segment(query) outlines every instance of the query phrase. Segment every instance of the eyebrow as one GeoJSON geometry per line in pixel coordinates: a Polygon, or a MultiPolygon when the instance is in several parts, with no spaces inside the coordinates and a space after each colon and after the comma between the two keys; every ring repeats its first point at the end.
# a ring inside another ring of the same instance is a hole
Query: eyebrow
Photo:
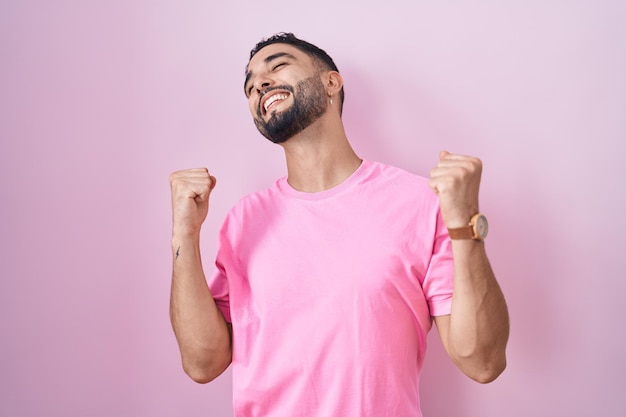
{"type": "MultiPolygon", "coordinates": [[[[264,64],[268,64],[277,59],[282,57],[286,57],[294,60],[297,58],[295,56],[289,53],[285,52],[277,52],[277,53],[270,55],[264,59],[264,64]]],[[[253,74],[253,72],[251,71],[247,71],[245,80],[244,85],[244,92],[247,96],[247,88],[246,88],[249,81],[253,74]]]]}

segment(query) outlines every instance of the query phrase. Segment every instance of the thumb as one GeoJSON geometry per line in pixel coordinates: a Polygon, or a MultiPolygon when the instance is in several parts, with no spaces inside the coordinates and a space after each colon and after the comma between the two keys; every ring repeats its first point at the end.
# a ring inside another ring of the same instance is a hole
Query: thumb
{"type": "Polygon", "coordinates": [[[209,176],[210,182],[208,190],[196,194],[194,198],[197,202],[204,202],[209,200],[210,195],[216,184],[216,178],[213,176],[209,176]]]}
{"type": "Polygon", "coordinates": [[[216,178],[212,176],[209,176],[210,184],[209,183],[208,189],[206,189],[201,192],[196,192],[194,198],[197,202],[204,202],[209,200],[210,196],[210,195],[216,184],[216,178]]]}

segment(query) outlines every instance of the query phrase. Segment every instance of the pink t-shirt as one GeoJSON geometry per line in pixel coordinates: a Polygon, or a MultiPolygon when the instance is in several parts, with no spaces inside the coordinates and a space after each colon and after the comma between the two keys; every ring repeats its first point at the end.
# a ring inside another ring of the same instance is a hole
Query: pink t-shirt
{"type": "Polygon", "coordinates": [[[429,187],[427,179],[378,163],[364,161],[357,171],[340,185],[320,193],[302,193],[290,187],[285,178],[278,180],[274,187],[246,196],[230,211],[221,230],[215,273],[209,281],[212,293],[225,317],[233,325],[233,380],[234,412],[236,417],[334,417],[339,416],[420,417],[418,386],[432,316],[449,314],[453,287],[453,267],[450,241],[439,212],[438,199],[429,187]]]}

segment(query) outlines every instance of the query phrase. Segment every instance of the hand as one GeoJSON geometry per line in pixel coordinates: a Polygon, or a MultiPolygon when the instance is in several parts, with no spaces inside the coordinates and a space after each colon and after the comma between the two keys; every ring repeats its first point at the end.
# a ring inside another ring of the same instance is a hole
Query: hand
{"type": "Polygon", "coordinates": [[[440,159],[436,166],[431,170],[429,185],[439,197],[442,216],[447,228],[463,227],[468,224],[471,217],[479,211],[479,189],[482,170],[482,162],[476,157],[452,154],[446,151],[440,151],[440,159]]]}
{"type": "Polygon", "coordinates": [[[206,168],[199,168],[179,171],[172,173],[169,178],[171,188],[173,217],[173,234],[179,234],[187,236],[199,234],[201,226],[207,216],[209,203],[209,196],[216,183],[215,177],[211,176],[206,168]]]}

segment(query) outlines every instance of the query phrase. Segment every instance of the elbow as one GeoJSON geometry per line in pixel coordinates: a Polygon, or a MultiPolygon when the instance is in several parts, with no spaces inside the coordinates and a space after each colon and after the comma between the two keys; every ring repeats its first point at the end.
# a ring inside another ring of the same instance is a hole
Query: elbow
{"type": "Polygon", "coordinates": [[[450,357],[459,369],[467,376],[478,383],[485,384],[492,382],[502,374],[506,367],[506,356],[505,349],[472,349],[463,351],[456,350],[449,352],[450,357]]]}
{"type": "Polygon", "coordinates": [[[483,384],[487,384],[492,382],[498,378],[504,371],[506,367],[506,359],[503,355],[502,357],[489,361],[487,361],[471,371],[466,373],[470,378],[479,383],[483,384]]]}
{"type": "Polygon", "coordinates": [[[211,382],[223,373],[227,369],[228,365],[218,367],[212,366],[201,367],[197,366],[189,366],[183,365],[183,368],[186,374],[195,382],[201,384],[205,384],[211,382]]]}
{"type": "Polygon", "coordinates": [[[208,383],[212,381],[220,375],[220,373],[211,372],[208,370],[193,368],[182,367],[186,374],[195,382],[200,384],[204,384],[208,383]]]}
{"type": "Polygon", "coordinates": [[[497,379],[504,371],[507,365],[506,352],[506,341],[503,343],[494,343],[489,345],[475,346],[461,346],[462,349],[457,346],[452,346],[452,349],[448,352],[453,361],[462,372],[470,378],[475,381],[482,384],[490,383],[497,379]]]}
{"type": "Polygon", "coordinates": [[[212,375],[208,373],[200,371],[188,369],[184,369],[185,373],[195,382],[199,384],[205,384],[212,381],[213,380],[217,377],[216,375],[212,375]]]}
{"type": "Polygon", "coordinates": [[[196,361],[187,361],[183,360],[183,370],[195,383],[204,384],[211,382],[223,373],[227,369],[231,362],[231,358],[230,355],[225,355],[217,360],[208,361],[200,363],[196,361]]]}

